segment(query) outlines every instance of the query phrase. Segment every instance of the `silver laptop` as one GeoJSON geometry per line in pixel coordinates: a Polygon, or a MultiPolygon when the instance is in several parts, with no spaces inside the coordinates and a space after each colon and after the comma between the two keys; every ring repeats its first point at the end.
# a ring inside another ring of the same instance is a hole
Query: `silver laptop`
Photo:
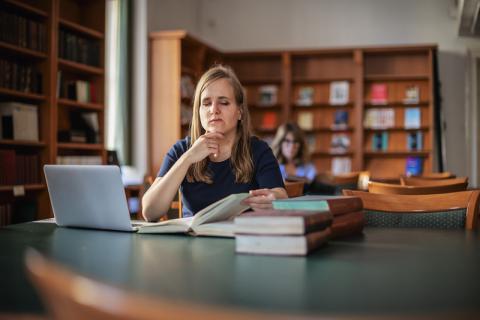
{"type": "Polygon", "coordinates": [[[116,166],[98,165],[45,165],[44,169],[50,198],[56,223],[59,226],[88,228],[123,231],[136,231],[141,223],[132,226],[123,184],[121,178],[120,168],[116,166]]]}

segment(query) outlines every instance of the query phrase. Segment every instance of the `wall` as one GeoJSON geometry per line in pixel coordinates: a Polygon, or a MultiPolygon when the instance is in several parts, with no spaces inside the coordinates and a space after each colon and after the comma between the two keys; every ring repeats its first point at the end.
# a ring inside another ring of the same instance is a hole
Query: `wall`
{"type": "Polygon", "coordinates": [[[446,141],[446,169],[454,172],[462,176],[467,174],[465,156],[466,152],[465,135],[465,102],[466,56],[467,48],[480,47],[479,40],[461,39],[457,37],[458,22],[452,0],[259,0],[148,0],[148,21],[149,31],[179,28],[183,28],[202,39],[222,50],[255,50],[295,48],[299,49],[328,47],[413,44],[436,43],[439,47],[439,69],[446,141]]]}

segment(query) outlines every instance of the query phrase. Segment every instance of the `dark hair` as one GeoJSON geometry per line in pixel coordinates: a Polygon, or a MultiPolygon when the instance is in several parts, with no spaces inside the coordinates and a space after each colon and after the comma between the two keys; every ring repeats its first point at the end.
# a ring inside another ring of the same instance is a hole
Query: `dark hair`
{"type": "MultiPolygon", "coordinates": [[[[201,95],[208,85],[220,79],[227,79],[230,83],[233,89],[236,104],[240,110],[242,119],[238,121],[235,140],[232,149],[230,160],[235,176],[235,182],[240,183],[249,183],[253,177],[254,168],[250,146],[251,129],[249,112],[247,107],[245,93],[240,82],[232,69],[228,66],[216,65],[204,73],[197,84],[194,96],[192,123],[190,131],[191,143],[190,148],[198,138],[205,133],[201,123],[200,117],[201,95]]],[[[207,183],[212,183],[211,173],[207,169],[207,158],[192,165],[187,172],[187,181],[191,182],[196,181],[201,181],[207,183]]]]}
{"type": "Polygon", "coordinates": [[[300,143],[299,149],[297,154],[295,155],[294,162],[295,165],[300,165],[308,163],[310,159],[310,154],[307,147],[304,134],[302,130],[298,126],[298,125],[292,122],[287,122],[279,127],[277,131],[276,135],[272,143],[272,149],[275,156],[280,164],[285,164],[287,161],[282,152],[282,144],[286,137],[288,133],[292,133],[295,140],[300,143]]]}

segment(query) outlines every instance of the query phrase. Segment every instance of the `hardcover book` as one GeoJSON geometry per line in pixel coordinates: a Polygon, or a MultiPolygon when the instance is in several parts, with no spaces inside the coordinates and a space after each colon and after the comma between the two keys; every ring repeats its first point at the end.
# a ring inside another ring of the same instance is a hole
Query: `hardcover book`
{"type": "Polygon", "coordinates": [[[410,85],[412,86],[407,86],[405,90],[405,95],[403,101],[406,104],[415,104],[419,102],[420,94],[420,90],[418,86],[416,85],[410,85]]]}
{"type": "Polygon", "coordinates": [[[376,84],[372,84],[370,88],[371,90],[370,100],[371,104],[387,104],[388,98],[388,89],[387,84],[383,83],[374,83],[376,84]]]}
{"type": "Polygon", "coordinates": [[[331,234],[330,228],[326,228],[326,229],[309,233],[305,235],[297,236],[260,235],[236,235],[235,248],[236,253],[271,255],[288,255],[303,256],[316,249],[328,241],[331,234]]]}
{"type": "Polygon", "coordinates": [[[423,148],[423,135],[421,131],[416,131],[418,132],[409,132],[407,136],[407,150],[411,151],[415,151],[422,150],[423,148]]]}
{"type": "Polygon", "coordinates": [[[297,105],[302,106],[310,106],[313,104],[314,98],[314,88],[312,87],[301,87],[298,92],[298,94],[297,105]]]}
{"type": "Polygon", "coordinates": [[[258,104],[261,106],[271,106],[277,103],[277,96],[278,90],[277,86],[273,85],[263,85],[265,86],[260,86],[259,89],[258,104]]]}
{"type": "Polygon", "coordinates": [[[404,127],[408,129],[416,128],[420,128],[421,124],[421,113],[420,108],[416,107],[414,108],[407,108],[405,109],[404,122],[404,127]]]}
{"type": "Polygon", "coordinates": [[[363,209],[363,202],[359,197],[351,196],[333,196],[311,195],[302,196],[294,198],[273,200],[272,204],[274,209],[279,210],[304,210],[323,211],[327,211],[331,213],[335,216],[351,212],[358,211],[363,209]]]}
{"type": "Polygon", "coordinates": [[[343,105],[348,103],[349,101],[349,82],[347,81],[334,81],[330,83],[330,98],[329,100],[330,104],[335,105],[343,105]]]}
{"type": "Polygon", "coordinates": [[[312,112],[300,112],[298,115],[297,122],[299,127],[304,130],[312,130],[314,126],[314,116],[312,112]]]}
{"type": "Polygon", "coordinates": [[[417,176],[422,174],[423,168],[423,159],[419,157],[409,156],[406,160],[405,174],[408,176],[417,176]]]}
{"type": "Polygon", "coordinates": [[[347,173],[351,172],[351,159],[348,157],[336,157],[332,158],[331,166],[331,170],[334,175],[338,174],[347,173]]]}
{"type": "Polygon", "coordinates": [[[230,195],[210,205],[198,212],[192,217],[174,219],[147,225],[140,227],[138,233],[184,233],[194,235],[228,237],[234,237],[234,231],[233,218],[249,208],[250,207],[242,202],[249,196],[248,192],[230,195]]]}
{"type": "Polygon", "coordinates": [[[269,130],[274,129],[277,127],[277,116],[276,112],[272,112],[274,111],[270,112],[264,112],[263,116],[262,117],[261,128],[269,130]]]}
{"type": "Polygon", "coordinates": [[[336,110],[334,116],[334,122],[332,126],[332,129],[338,129],[338,130],[342,129],[346,129],[348,126],[348,120],[349,118],[348,111],[344,110],[336,110]]]}
{"type": "Polygon", "coordinates": [[[302,235],[317,230],[321,230],[331,225],[333,218],[332,214],[326,210],[313,211],[311,210],[270,210],[259,212],[248,212],[234,218],[234,226],[235,234],[248,234],[281,235],[302,235]]]}

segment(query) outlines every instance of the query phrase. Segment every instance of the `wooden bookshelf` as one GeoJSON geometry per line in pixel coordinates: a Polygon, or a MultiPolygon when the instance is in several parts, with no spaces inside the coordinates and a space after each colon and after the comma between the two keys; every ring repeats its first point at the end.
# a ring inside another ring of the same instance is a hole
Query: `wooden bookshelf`
{"type": "Polygon", "coordinates": [[[433,86],[433,57],[436,53],[436,45],[381,47],[370,47],[242,52],[221,52],[191,37],[184,31],[164,31],[151,33],[151,80],[150,84],[152,117],[150,138],[153,145],[151,149],[151,174],[156,174],[164,155],[176,140],[186,134],[180,123],[180,88],[179,79],[182,74],[191,74],[197,77],[209,66],[205,59],[186,59],[183,50],[186,46],[191,49],[189,57],[203,57],[207,51],[216,52],[216,61],[231,65],[247,92],[247,100],[255,134],[268,141],[272,139],[278,126],[286,120],[297,121],[307,113],[311,114],[310,124],[304,128],[311,151],[313,160],[319,172],[332,171],[332,163],[337,157],[350,159],[352,171],[369,170],[375,178],[399,176],[405,172],[406,159],[410,156],[418,156],[424,160],[423,169],[427,173],[433,170],[434,105],[433,86]],[[383,129],[366,127],[363,122],[369,109],[392,108],[395,116],[394,125],[383,129]],[[330,100],[331,83],[339,81],[348,83],[348,100],[339,105],[330,100]],[[372,103],[370,93],[371,85],[384,82],[388,88],[388,97],[385,106],[372,103]],[[404,122],[406,108],[418,108],[422,117],[419,128],[406,128],[404,122]],[[388,132],[388,148],[384,151],[372,151],[372,136],[383,131],[388,132]],[[407,141],[408,134],[421,131],[423,141],[421,150],[408,150],[407,141]],[[261,102],[262,90],[266,86],[277,87],[276,101],[269,105],[261,102]],[[405,89],[410,86],[418,86],[420,94],[419,101],[413,104],[404,102],[405,89]],[[333,139],[338,139],[339,135],[349,140],[349,146],[341,153],[331,147],[333,139]],[[299,103],[301,88],[312,88],[313,95],[309,104],[299,103]],[[347,123],[340,126],[333,126],[338,112],[347,114],[347,123]],[[275,125],[265,125],[265,117],[275,118],[275,125]],[[166,114],[171,115],[161,120],[166,114]],[[160,133],[157,128],[163,128],[160,133]]]}
{"type": "MultiPolygon", "coordinates": [[[[24,196],[14,196],[12,192],[13,187],[7,183],[0,183],[0,205],[4,209],[8,206],[12,221],[22,213],[16,208],[29,207],[28,219],[51,217],[51,209],[42,168],[44,164],[57,163],[57,156],[98,156],[104,164],[106,157],[103,140],[104,126],[104,73],[105,3],[101,1],[63,0],[3,0],[0,10],[3,19],[7,14],[11,22],[7,30],[0,30],[0,61],[6,61],[26,69],[26,74],[35,77],[25,82],[33,86],[29,88],[6,83],[4,78],[0,79],[0,101],[24,103],[37,106],[38,130],[38,141],[22,140],[0,138],[0,152],[7,152],[11,160],[15,153],[17,171],[15,185],[22,185],[26,192],[24,196]],[[96,112],[98,119],[98,135],[101,140],[87,144],[59,143],[58,134],[60,130],[69,130],[71,125],[69,113],[71,109],[80,112],[96,112]],[[95,101],[80,101],[59,96],[57,84],[63,80],[68,81],[82,80],[90,83],[94,89],[95,101]],[[79,59],[72,59],[60,55],[62,42],[60,36],[65,29],[77,37],[76,47],[69,47],[69,52],[79,59]],[[94,50],[88,50],[87,54],[79,52],[85,43],[94,43],[94,50]],[[26,29],[26,35],[16,31],[20,28],[26,29]],[[22,168],[22,160],[28,168],[22,168]],[[97,63],[86,63],[94,60],[97,63]],[[32,217],[31,212],[36,212],[32,217]]],[[[5,67],[6,62],[0,62],[0,78],[10,72],[5,67]]]]}

